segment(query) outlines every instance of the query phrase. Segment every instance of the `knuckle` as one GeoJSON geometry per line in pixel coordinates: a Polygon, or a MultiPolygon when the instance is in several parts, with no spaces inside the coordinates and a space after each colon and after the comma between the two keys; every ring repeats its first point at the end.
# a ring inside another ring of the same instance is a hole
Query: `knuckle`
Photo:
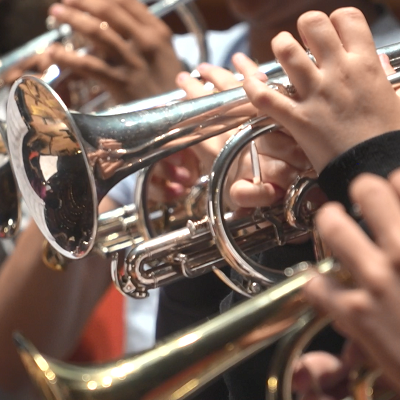
{"type": "Polygon", "coordinates": [[[110,12],[112,12],[111,6],[112,5],[107,2],[99,2],[96,7],[96,13],[99,17],[104,18],[108,18],[106,17],[110,15],[110,12]]]}
{"type": "Polygon", "coordinates": [[[389,257],[383,254],[379,254],[371,259],[371,263],[374,267],[370,273],[370,275],[368,278],[368,289],[371,294],[374,298],[382,298],[387,292],[388,286],[392,278],[390,270],[391,261],[389,257]]]}
{"type": "Polygon", "coordinates": [[[261,109],[268,107],[269,103],[269,99],[267,93],[263,90],[259,89],[255,89],[252,94],[251,97],[251,101],[256,108],[261,109]]]}
{"type": "Polygon", "coordinates": [[[347,313],[349,319],[356,321],[363,321],[366,316],[370,310],[370,301],[367,294],[363,292],[357,295],[352,297],[351,301],[348,302],[346,308],[345,313],[347,313]]]}

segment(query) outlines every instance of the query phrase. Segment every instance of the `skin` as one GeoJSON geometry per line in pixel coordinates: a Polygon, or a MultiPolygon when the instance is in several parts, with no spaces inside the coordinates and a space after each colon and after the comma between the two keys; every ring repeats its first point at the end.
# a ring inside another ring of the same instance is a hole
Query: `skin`
{"type": "Polygon", "coordinates": [[[293,384],[295,389],[307,399],[340,398],[339,389],[347,379],[347,373],[362,363],[381,369],[383,377],[383,387],[390,387],[400,394],[400,385],[398,379],[398,371],[400,366],[398,333],[400,328],[399,297],[399,241],[397,233],[400,220],[400,169],[391,174],[388,180],[369,174],[362,175],[355,179],[350,188],[350,194],[354,203],[358,205],[375,241],[370,238],[349,216],[340,205],[333,203],[326,204],[317,215],[317,227],[324,241],[328,244],[343,267],[349,271],[354,282],[354,286],[349,288],[326,276],[317,276],[308,283],[304,290],[309,302],[322,313],[330,315],[335,325],[349,340],[347,348],[339,358],[325,353],[312,353],[303,355],[296,364],[293,384]]]}
{"type": "Polygon", "coordinates": [[[85,78],[93,78],[102,82],[118,104],[141,98],[153,96],[176,88],[174,80],[177,73],[183,68],[176,56],[171,43],[172,32],[167,25],[149,12],[146,6],[137,1],[127,0],[64,0],[60,3],[53,4],[49,10],[49,14],[55,17],[59,23],[67,23],[71,25],[74,31],[82,36],[84,41],[93,47],[93,52],[83,57],[74,51],[66,51],[62,45],[54,45],[49,49],[49,53],[54,62],[61,67],[70,69],[75,75],[85,78]]]}
{"type": "Polygon", "coordinates": [[[243,55],[236,56],[237,67],[246,77],[244,87],[251,101],[261,113],[269,115],[288,130],[304,151],[318,174],[334,158],[362,141],[396,129],[400,124],[399,108],[400,102],[387,79],[375,50],[373,40],[365,19],[359,11],[353,8],[346,8],[335,11],[330,17],[320,12],[310,12],[303,15],[298,21],[298,29],[313,54],[318,61],[318,65],[310,60],[299,43],[287,31],[280,34],[272,41],[272,46],[296,90],[296,96],[289,97],[270,89],[262,83],[266,79],[256,72],[256,65],[243,55]],[[359,65],[365,65],[365,73],[360,74],[359,65]],[[351,136],[342,133],[352,131],[351,136]],[[365,87],[361,92],[354,89],[365,87]]]}
{"type": "MultiPolygon", "coordinates": [[[[0,315],[2,319],[2,328],[0,332],[0,348],[3,355],[0,359],[0,387],[5,391],[16,394],[30,392],[32,388],[27,374],[20,360],[12,339],[12,333],[16,330],[21,331],[43,353],[58,359],[64,359],[73,353],[83,329],[95,306],[111,282],[110,269],[110,261],[94,255],[79,261],[71,262],[64,272],[53,271],[45,266],[41,259],[44,238],[32,220],[18,238],[15,250],[1,266],[0,288],[4,301],[0,302],[0,315]]],[[[104,198],[99,208],[100,213],[108,211],[118,206],[108,198],[104,198]]]]}
{"type": "MultiPolygon", "coordinates": [[[[265,78],[257,72],[256,65],[242,54],[235,57],[237,69],[246,76],[244,87],[253,104],[263,113],[270,115],[284,126],[302,147],[316,170],[320,172],[329,161],[360,142],[388,131],[399,129],[399,98],[388,83],[384,74],[393,72],[386,57],[378,58],[365,19],[359,11],[352,8],[346,8],[334,12],[330,16],[317,12],[308,13],[299,18],[298,26],[301,36],[318,61],[317,65],[310,61],[297,41],[287,32],[278,35],[271,45],[297,90],[296,95],[290,98],[264,87],[265,78]],[[360,75],[358,67],[361,62],[366,67],[360,75]],[[340,70],[331,66],[341,64],[340,70]]],[[[325,276],[316,277],[304,288],[308,299],[316,308],[332,317],[337,328],[351,340],[340,359],[325,353],[310,353],[301,357],[295,368],[294,388],[308,399],[321,399],[342,398],[342,390],[348,372],[362,360],[381,368],[387,383],[399,392],[398,375],[399,364],[397,344],[400,317],[398,313],[398,266],[399,260],[397,227],[399,220],[400,171],[396,171],[387,181],[374,175],[359,176],[350,187],[351,198],[360,208],[375,241],[371,240],[345,212],[342,206],[328,203],[317,214],[317,227],[323,239],[341,263],[353,276],[355,287],[350,289],[325,276]]]]}
{"type": "MultiPolygon", "coordinates": [[[[29,228],[21,237],[17,244],[18,248],[0,272],[6,277],[0,284],[5,285],[1,292],[7,294],[2,297],[7,300],[6,305],[0,306],[0,317],[4,334],[0,341],[0,351],[4,356],[0,358],[0,371],[8,371],[0,375],[0,387],[13,391],[27,386],[27,377],[10,342],[10,333],[17,327],[22,327],[23,332],[46,354],[62,359],[71,352],[78,338],[84,323],[109,282],[109,273],[108,264],[103,268],[90,259],[91,268],[96,269],[94,280],[90,269],[76,268],[72,265],[68,268],[67,275],[60,278],[43,272],[44,267],[39,259],[41,239],[35,228],[29,228]],[[50,289],[49,293],[42,297],[37,296],[45,287],[50,289]],[[32,247],[33,255],[26,251],[27,243],[32,247]],[[18,319],[24,315],[24,322],[18,319]],[[43,324],[38,324],[38,319],[43,324]]],[[[119,40],[128,32],[119,31],[110,21],[109,28],[98,37],[103,42],[98,48],[104,52],[112,50],[111,57],[117,63],[125,57],[120,51],[131,48],[119,40]]],[[[110,79],[114,79],[112,72],[120,68],[105,70],[103,64],[94,64],[93,70],[110,79]]],[[[257,57],[256,47],[261,50],[262,46],[254,39],[257,29],[251,37],[252,56],[257,57]]],[[[102,206],[101,212],[116,206],[111,204],[102,206]]],[[[128,72],[125,77],[118,81],[118,85],[130,78],[128,72]]],[[[98,31],[93,30],[87,33],[97,38],[98,31]]],[[[136,65],[136,58],[132,56],[130,67],[136,65]]],[[[102,14],[95,17],[98,23],[103,20],[102,14]]],[[[79,64],[80,60],[74,59],[77,63],[77,69],[86,67],[79,64]]],[[[63,3],[66,11],[72,4],[63,3]]],[[[140,83],[146,74],[137,78],[140,83]]],[[[84,27],[95,27],[89,23],[84,27]]],[[[152,69],[145,67],[145,73],[152,69]]],[[[82,12],[79,4],[75,7],[82,12]]],[[[266,53],[267,60],[272,58],[266,53]]],[[[121,0],[118,4],[126,4],[121,0]]],[[[134,35],[133,31],[128,34],[134,35]]]]}

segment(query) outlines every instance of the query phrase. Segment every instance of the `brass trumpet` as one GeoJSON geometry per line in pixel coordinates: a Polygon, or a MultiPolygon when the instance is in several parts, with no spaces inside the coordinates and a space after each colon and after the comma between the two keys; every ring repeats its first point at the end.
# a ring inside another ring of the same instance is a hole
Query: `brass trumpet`
{"type": "MultiPolygon", "coordinates": [[[[15,341],[22,359],[31,378],[38,385],[46,400],[106,400],[110,399],[183,400],[200,391],[215,378],[240,362],[265,348],[286,334],[296,331],[314,320],[313,310],[308,306],[301,291],[303,286],[318,273],[330,274],[342,280],[348,279],[346,275],[332,259],[326,259],[314,268],[308,263],[301,263],[291,268],[296,272],[294,276],[228,311],[191,330],[176,334],[159,344],[153,349],[142,354],[125,358],[113,363],[93,366],[74,366],[44,357],[34,347],[19,334],[15,334],[15,341]]],[[[354,397],[359,400],[363,397],[354,397]]],[[[290,393],[290,388],[285,389],[290,393]]]]}

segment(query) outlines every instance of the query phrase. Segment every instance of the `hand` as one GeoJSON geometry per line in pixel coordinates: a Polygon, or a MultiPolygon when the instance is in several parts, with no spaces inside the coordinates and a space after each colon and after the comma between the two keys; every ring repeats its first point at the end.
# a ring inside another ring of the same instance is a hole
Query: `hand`
{"type": "Polygon", "coordinates": [[[371,360],[380,367],[386,377],[398,392],[400,388],[398,372],[400,366],[400,345],[397,334],[400,330],[400,311],[398,306],[400,299],[400,246],[398,233],[400,226],[400,171],[396,170],[389,178],[389,182],[375,175],[361,175],[350,185],[350,195],[354,203],[358,205],[375,242],[369,237],[339,205],[330,203],[321,208],[316,219],[318,229],[323,239],[344,268],[350,272],[354,282],[354,288],[349,288],[326,276],[317,276],[306,285],[304,291],[311,304],[332,317],[336,326],[348,337],[354,340],[371,360]]]}
{"type": "MultiPolygon", "coordinates": [[[[294,361],[293,369],[292,386],[293,391],[303,400],[340,400],[350,396],[354,396],[355,393],[351,392],[354,382],[351,380],[354,373],[358,372],[361,366],[366,366],[368,361],[363,351],[352,341],[348,340],[345,344],[341,354],[337,356],[323,351],[315,351],[302,354],[299,358],[294,361]]],[[[380,379],[374,385],[374,390],[380,386],[385,392],[388,388],[387,383],[380,379]]]]}
{"type": "Polygon", "coordinates": [[[135,0],[64,0],[62,4],[55,4],[50,7],[49,14],[55,16],[58,22],[70,24],[75,32],[79,33],[90,42],[94,49],[92,54],[81,56],[76,52],[68,51],[61,45],[52,46],[49,50],[54,62],[62,68],[68,68],[76,75],[86,78],[93,78],[103,83],[118,103],[122,103],[137,99],[159,94],[175,88],[175,76],[183,68],[176,56],[171,43],[171,31],[163,22],[149,12],[146,6],[135,0]]]}
{"type": "Polygon", "coordinates": [[[148,189],[148,199],[153,202],[167,204],[185,198],[192,187],[201,175],[201,168],[199,160],[190,147],[163,159],[155,164],[151,171],[150,182],[148,189]]]}
{"type": "Polygon", "coordinates": [[[280,124],[286,128],[303,149],[318,173],[333,159],[362,141],[387,132],[400,129],[400,100],[396,95],[382,70],[368,25],[361,12],[353,8],[342,8],[332,13],[330,17],[320,12],[312,11],[301,16],[298,21],[298,30],[306,46],[316,58],[317,62],[312,62],[300,44],[287,32],[280,33],[272,42],[273,51],[287,73],[296,90],[296,95],[289,97],[268,88],[259,74],[254,75],[254,70],[244,62],[236,66],[239,71],[245,75],[244,87],[251,101],[261,112],[271,116],[280,124]]]}
{"type": "MultiPolygon", "coordinates": [[[[281,132],[273,132],[256,141],[260,164],[262,171],[262,185],[254,184],[249,151],[244,151],[233,167],[230,176],[232,182],[230,192],[231,207],[248,207],[269,206],[283,197],[287,189],[299,174],[310,168],[310,164],[306,157],[293,138],[281,132]]],[[[233,74],[225,69],[207,64],[201,64],[198,68],[203,80],[213,83],[215,88],[220,91],[231,89],[242,85],[233,74]]],[[[228,138],[238,131],[235,129],[217,137],[206,141],[194,147],[196,152],[202,151],[201,158],[210,157],[210,163],[213,161],[228,138]]],[[[192,98],[211,94],[211,90],[206,90],[204,84],[195,79],[189,77],[189,74],[183,72],[178,75],[177,80],[178,85],[188,93],[188,97],[192,98]]],[[[240,112],[249,119],[257,114],[257,110],[250,104],[240,107],[240,112]]],[[[242,56],[238,54],[233,57],[234,64],[242,56]]],[[[254,72],[258,71],[258,67],[253,62],[254,72]]]]}
{"type": "MultiPolygon", "coordinates": [[[[162,160],[155,165],[152,172],[151,184],[149,190],[152,199],[157,199],[162,202],[174,200],[187,196],[188,192],[200,176],[209,174],[211,170],[211,166],[219,152],[233,131],[229,131],[224,134],[211,138],[162,160]]],[[[242,85],[232,73],[222,68],[203,63],[197,67],[202,77],[202,81],[191,77],[188,72],[182,72],[177,75],[176,81],[177,85],[187,93],[186,99],[192,99],[213,94],[213,89],[208,90],[203,81],[212,83],[216,89],[220,91],[230,89],[242,85]]],[[[250,111],[244,111],[246,116],[248,112],[255,114],[255,108],[250,105],[250,111]]]]}
{"type": "MultiPolygon", "coordinates": [[[[196,67],[201,76],[201,81],[191,77],[189,73],[183,72],[177,75],[176,81],[177,85],[187,93],[187,99],[191,99],[211,95],[218,91],[224,91],[238,87],[242,85],[232,72],[223,68],[206,63],[203,63],[196,67]],[[213,89],[207,89],[207,84],[212,83],[213,89]]],[[[198,158],[202,160],[202,164],[204,169],[204,173],[209,174],[213,163],[216,157],[231,135],[237,132],[237,129],[234,129],[204,141],[192,147],[198,158]]],[[[242,122],[256,115],[257,111],[250,103],[246,105],[237,107],[229,111],[231,116],[234,112],[236,116],[243,117],[242,122]]]]}
{"type": "MultiPolygon", "coordinates": [[[[281,130],[269,133],[256,140],[256,144],[259,157],[259,161],[261,169],[261,176],[262,184],[257,184],[253,183],[250,152],[243,152],[239,161],[239,167],[233,184],[230,191],[231,198],[236,205],[240,207],[251,207],[270,206],[283,198],[288,188],[294,181],[298,175],[301,175],[312,168],[310,163],[302,150],[297,143],[291,136],[281,130]]],[[[232,62],[238,70],[245,70],[249,74],[254,74],[264,80],[266,79],[265,75],[258,71],[258,66],[243,54],[238,53],[233,56],[232,62]]]]}
{"type": "Polygon", "coordinates": [[[14,66],[7,70],[0,78],[0,87],[4,85],[12,85],[14,82],[16,80],[26,73],[38,73],[39,75],[45,71],[52,63],[51,57],[47,51],[45,51],[41,54],[37,54],[21,61],[14,66]]]}

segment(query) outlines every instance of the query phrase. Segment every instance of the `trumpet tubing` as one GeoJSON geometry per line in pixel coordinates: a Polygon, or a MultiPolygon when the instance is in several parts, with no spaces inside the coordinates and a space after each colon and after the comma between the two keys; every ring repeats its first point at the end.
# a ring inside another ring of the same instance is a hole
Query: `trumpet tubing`
{"type": "MultiPolygon", "coordinates": [[[[15,341],[22,359],[31,377],[38,385],[47,400],[93,400],[124,399],[163,400],[168,399],[183,400],[200,390],[218,376],[241,361],[266,347],[310,318],[312,313],[301,292],[301,288],[318,272],[308,264],[302,263],[292,269],[302,271],[286,281],[281,283],[192,330],[174,335],[170,339],[160,343],[152,350],[136,356],[125,358],[115,363],[85,367],[71,366],[67,364],[44,358],[31,344],[18,334],[15,341]]],[[[341,272],[333,260],[328,259],[318,264],[318,271],[339,276],[341,272]]]]}
{"type": "MultiPolygon", "coordinates": [[[[61,254],[69,258],[82,258],[93,248],[97,227],[97,205],[109,189],[126,176],[188,146],[231,129],[242,130],[241,124],[248,120],[250,116],[235,114],[235,107],[249,102],[242,87],[205,97],[166,106],[123,114],[100,116],[70,113],[52,89],[34,77],[24,77],[15,83],[10,95],[8,109],[10,154],[16,173],[16,177],[32,215],[48,242],[61,254]]],[[[399,66],[400,45],[396,44],[379,50],[388,54],[395,66],[399,66]]],[[[271,87],[285,91],[285,86],[271,82],[271,87]]]]}
{"type": "MultiPolygon", "coordinates": [[[[166,233],[158,235],[133,246],[126,258],[122,276],[118,276],[117,263],[112,264],[114,282],[121,292],[135,298],[146,298],[150,289],[163,286],[183,278],[192,278],[209,272],[226,265],[226,259],[221,254],[210,231],[210,225],[207,216],[200,220],[189,220],[185,227],[166,233]]],[[[248,255],[253,255],[298,238],[307,236],[312,229],[312,224],[305,224],[299,228],[298,219],[311,219],[312,215],[321,204],[316,202],[315,190],[319,192],[315,180],[304,179],[294,183],[295,189],[289,191],[284,201],[280,204],[255,210],[248,210],[239,214],[232,212],[225,213],[224,218],[227,222],[227,226],[238,247],[248,255]],[[293,214],[295,214],[297,224],[293,223],[293,214]],[[305,207],[306,202],[309,206],[305,207]]],[[[276,271],[276,281],[284,279],[285,275],[283,271],[276,271]]],[[[324,196],[321,201],[326,201],[324,196]]]]}

